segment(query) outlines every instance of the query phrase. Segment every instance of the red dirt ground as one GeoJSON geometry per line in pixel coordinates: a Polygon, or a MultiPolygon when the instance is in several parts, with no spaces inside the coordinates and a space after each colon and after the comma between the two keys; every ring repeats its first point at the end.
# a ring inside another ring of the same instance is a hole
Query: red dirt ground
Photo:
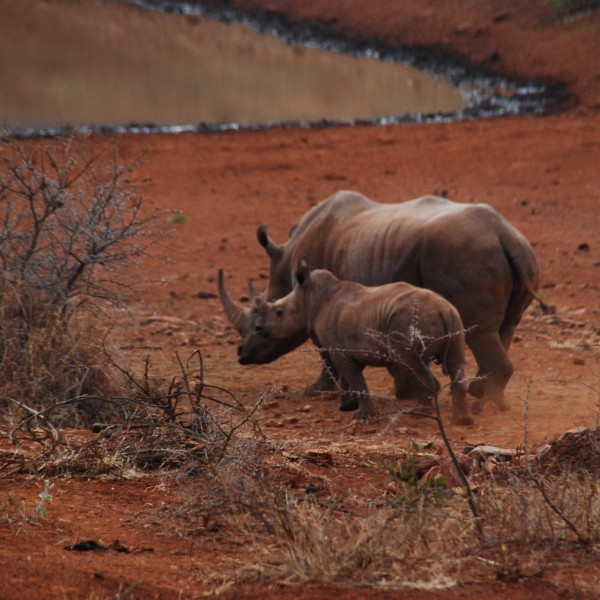
{"type": "MultiPolygon", "coordinates": [[[[339,189],[355,189],[379,201],[399,201],[430,193],[444,194],[455,200],[489,202],[524,233],[532,243],[541,263],[543,296],[556,307],[556,315],[543,316],[534,307],[527,312],[510,353],[516,369],[507,391],[514,408],[507,415],[488,405],[473,428],[448,427],[450,436],[458,449],[467,441],[514,447],[522,444],[525,426],[524,408],[527,397],[529,442],[535,447],[571,428],[597,423],[600,362],[600,16],[598,11],[561,22],[555,21],[545,2],[508,0],[403,0],[332,0],[306,3],[299,0],[231,0],[232,5],[265,8],[299,21],[324,23],[335,32],[408,44],[432,46],[484,65],[495,50],[499,58],[486,66],[504,73],[549,78],[565,83],[573,96],[567,111],[548,117],[516,117],[463,123],[320,129],[296,129],[214,134],[114,136],[126,159],[145,153],[141,175],[151,180],[145,192],[151,204],[180,210],[190,218],[185,222],[162,225],[173,237],[159,247],[146,268],[151,279],[165,279],[167,283],[139,296],[148,305],[118,331],[124,350],[136,359],[151,353],[155,362],[168,373],[177,350],[182,356],[199,347],[207,364],[207,382],[227,388],[249,407],[265,389],[276,388],[275,401],[266,404],[258,415],[262,428],[272,440],[284,440],[294,448],[327,450],[333,454],[335,468],[328,473],[331,487],[351,493],[374,489],[384,494],[385,479],[372,474],[371,459],[380,452],[392,456],[413,439],[440,441],[433,423],[412,420],[382,421],[351,434],[341,427],[352,418],[338,411],[335,400],[304,398],[301,389],[318,373],[318,357],[312,352],[297,352],[267,366],[241,367],[235,362],[236,337],[215,297],[217,268],[224,267],[230,292],[237,298],[245,293],[248,277],[261,289],[267,274],[267,259],[255,238],[256,224],[267,223],[272,236],[280,242],[308,208],[339,189]],[[144,325],[147,314],[161,318],[144,325]]],[[[167,483],[155,476],[136,481],[56,479],[47,517],[37,526],[0,524],[0,598],[195,598],[216,587],[209,577],[225,565],[250,563],[252,551],[222,532],[205,531],[191,540],[181,532],[182,523],[162,518],[161,509],[176,502],[183,483],[167,483]],[[62,547],[82,539],[115,540],[139,549],[153,547],[153,552],[95,554],[66,552],[62,547]]],[[[289,588],[249,584],[225,591],[230,598],[437,598],[560,598],[587,597],[576,581],[585,564],[598,568],[597,557],[586,555],[562,565],[561,577],[511,584],[478,580],[444,592],[390,592],[313,584],[289,588]]],[[[0,481],[0,498],[35,503],[44,477],[14,476],[0,481]]],[[[391,384],[380,372],[367,372],[372,389],[385,396],[391,384]]],[[[90,19],[98,3],[90,2],[90,19]]],[[[72,0],[59,0],[67,10],[72,0]]]]}

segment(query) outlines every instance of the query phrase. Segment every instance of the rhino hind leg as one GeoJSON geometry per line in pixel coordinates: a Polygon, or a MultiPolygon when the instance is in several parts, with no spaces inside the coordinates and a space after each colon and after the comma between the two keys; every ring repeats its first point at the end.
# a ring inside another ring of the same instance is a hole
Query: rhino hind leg
{"type": "MultiPolygon", "coordinates": [[[[339,410],[345,412],[350,412],[358,410],[360,406],[359,393],[352,391],[348,389],[344,389],[341,395],[341,401],[340,405],[339,410]]],[[[342,380],[342,388],[348,388],[347,384],[342,380]]]]}
{"type": "Polygon", "coordinates": [[[394,355],[403,357],[400,362],[388,366],[388,371],[393,375],[395,383],[396,399],[402,400],[407,399],[417,399],[417,406],[408,412],[414,416],[434,414],[433,400],[440,390],[440,384],[428,367],[425,358],[409,349],[408,353],[404,348],[402,355],[398,350],[394,355]]]}
{"type": "Polygon", "coordinates": [[[513,372],[513,366],[507,355],[506,350],[498,333],[488,332],[469,336],[468,343],[478,363],[478,374],[481,378],[470,384],[468,391],[477,398],[472,405],[472,411],[479,414],[487,401],[492,401],[500,411],[510,410],[510,405],[504,395],[505,388],[513,372]]]}
{"type": "Polygon", "coordinates": [[[480,399],[483,398],[485,391],[485,380],[486,376],[480,369],[477,374],[476,379],[469,384],[468,389],[468,393],[476,398],[480,399]]]}
{"type": "Polygon", "coordinates": [[[467,398],[467,387],[464,376],[464,345],[455,343],[451,340],[444,367],[447,374],[451,379],[450,387],[452,399],[452,416],[451,420],[452,424],[466,426],[473,425],[474,421],[471,412],[467,398]]]}
{"type": "MultiPolygon", "coordinates": [[[[512,293],[504,320],[499,331],[500,339],[505,350],[508,351],[514,338],[514,335],[524,313],[532,302],[533,297],[529,289],[523,285],[516,285],[512,293]]],[[[537,284],[533,287],[537,288],[537,284]]]]}
{"type": "Polygon", "coordinates": [[[394,395],[397,400],[411,400],[419,397],[418,387],[409,375],[407,369],[399,367],[398,365],[389,365],[387,368],[394,380],[394,395]]]}

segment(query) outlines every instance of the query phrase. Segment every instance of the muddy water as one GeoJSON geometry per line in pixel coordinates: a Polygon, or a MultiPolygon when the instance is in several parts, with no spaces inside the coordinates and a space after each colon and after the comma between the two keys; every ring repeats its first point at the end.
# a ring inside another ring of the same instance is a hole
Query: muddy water
{"type": "Polygon", "coordinates": [[[113,125],[133,123],[180,124],[231,122],[242,124],[305,120],[374,118],[414,112],[447,112],[461,110],[466,103],[462,94],[446,83],[397,64],[304,47],[287,45],[277,38],[259,35],[246,26],[217,23],[194,16],[172,15],[94,0],[78,3],[67,0],[35,3],[35,8],[21,0],[2,0],[0,27],[0,128],[49,127],[64,125],[113,125]],[[89,1],[100,7],[102,19],[92,19],[85,6],[89,1]]]}

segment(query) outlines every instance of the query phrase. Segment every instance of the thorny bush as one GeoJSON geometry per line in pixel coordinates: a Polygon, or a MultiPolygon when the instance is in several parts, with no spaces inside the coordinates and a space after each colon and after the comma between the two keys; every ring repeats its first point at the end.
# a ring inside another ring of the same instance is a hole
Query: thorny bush
{"type": "MultiPolygon", "coordinates": [[[[136,165],[121,163],[115,148],[101,146],[88,138],[75,136],[44,141],[0,143],[0,408],[6,416],[32,414],[52,404],[85,394],[101,396],[108,393],[115,374],[106,372],[101,353],[102,337],[97,328],[98,320],[90,318],[90,312],[123,302],[132,284],[132,275],[148,248],[162,236],[151,228],[163,212],[143,210],[143,199],[139,192],[140,181],[134,178],[136,165]]],[[[77,411],[72,411],[64,423],[69,423],[77,411]]]]}

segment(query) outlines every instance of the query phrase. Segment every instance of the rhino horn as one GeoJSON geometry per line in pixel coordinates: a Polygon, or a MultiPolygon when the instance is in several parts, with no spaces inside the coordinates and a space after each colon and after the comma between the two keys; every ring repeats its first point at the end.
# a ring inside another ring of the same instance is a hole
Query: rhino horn
{"type": "Polygon", "coordinates": [[[248,318],[248,310],[235,303],[225,289],[223,268],[218,270],[218,282],[219,296],[225,311],[230,321],[238,332],[238,333],[243,334],[248,318]]]}
{"type": "Polygon", "coordinates": [[[265,249],[269,257],[273,259],[279,258],[283,252],[282,247],[272,240],[268,234],[266,225],[260,224],[257,230],[257,238],[259,242],[265,249]]]}

